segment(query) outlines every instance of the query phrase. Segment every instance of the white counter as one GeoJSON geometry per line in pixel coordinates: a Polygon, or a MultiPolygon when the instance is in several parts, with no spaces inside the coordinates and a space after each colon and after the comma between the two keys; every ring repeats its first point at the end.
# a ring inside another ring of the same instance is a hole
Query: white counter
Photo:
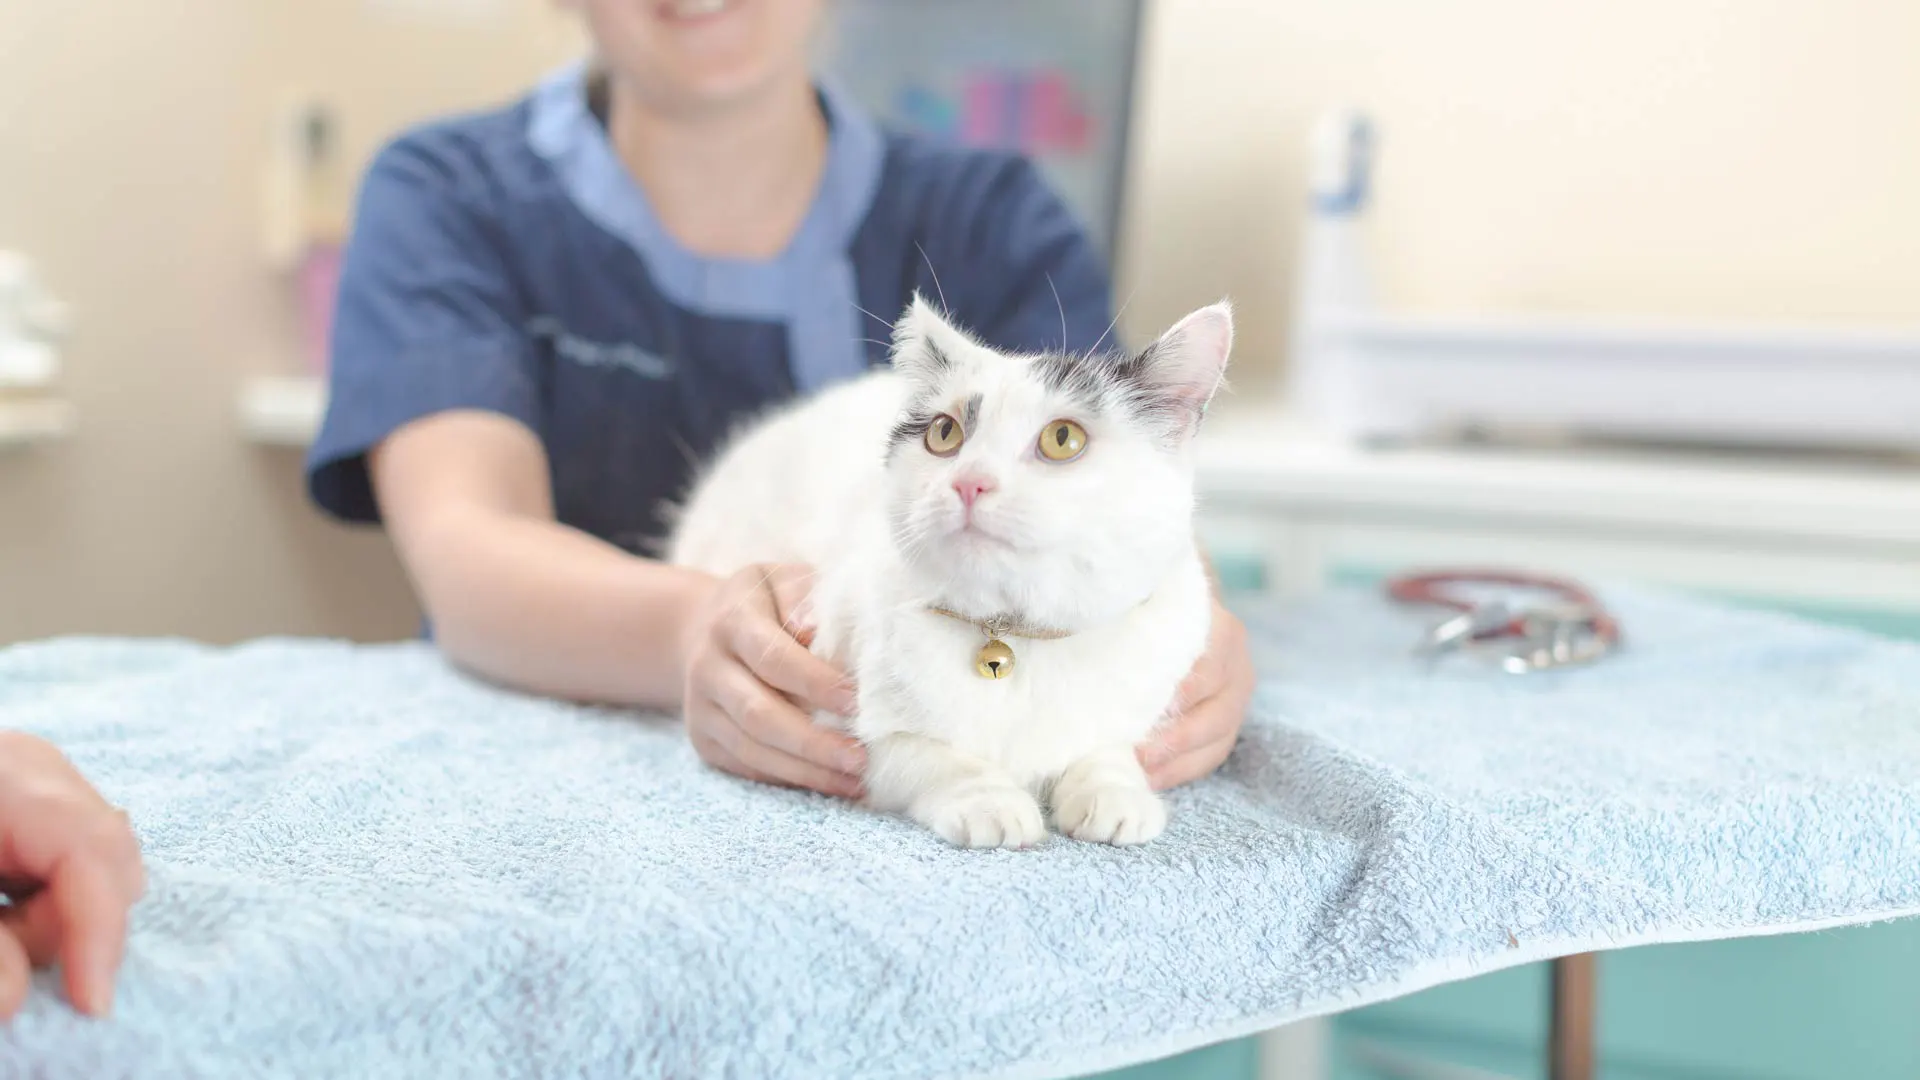
{"type": "Polygon", "coordinates": [[[1516,565],[1592,577],[1627,578],[1757,596],[1920,612],[1920,462],[1762,457],[1666,450],[1437,447],[1370,449],[1336,443],[1276,411],[1227,406],[1218,410],[1200,436],[1202,529],[1214,544],[1257,554],[1278,589],[1309,589],[1341,565],[1384,570],[1431,563],[1516,565]]]}

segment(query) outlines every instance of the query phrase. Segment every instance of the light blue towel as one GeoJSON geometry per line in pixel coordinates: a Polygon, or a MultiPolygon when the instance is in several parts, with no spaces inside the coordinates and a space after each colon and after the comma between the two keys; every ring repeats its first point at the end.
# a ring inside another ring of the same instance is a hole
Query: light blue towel
{"type": "Polygon", "coordinates": [[[1631,650],[1593,669],[1517,679],[1469,663],[1424,670],[1407,657],[1420,618],[1351,591],[1295,607],[1246,610],[1266,679],[1242,745],[1222,775],[1173,795],[1169,833],[1143,850],[1053,842],[1029,852],[958,852],[918,829],[817,797],[754,786],[703,770],[673,722],[508,696],[452,673],[422,645],[368,648],[277,640],[225,651],[174,643],[67,640],[0,651],[0,724],[51,735],[134,817],[151,860],[151,896],[138,911],[115,1019],[88,1023],[59,1003],[49,978],[0,1044],[0,1077],[389,1076],[955,1077],[1072,1075],[1131,1063],[1503,966],[1576,951],[1861,922],[1920,912],[1920,650],[1858,634],[1656,596],[1616,593],[1631,650]]]}

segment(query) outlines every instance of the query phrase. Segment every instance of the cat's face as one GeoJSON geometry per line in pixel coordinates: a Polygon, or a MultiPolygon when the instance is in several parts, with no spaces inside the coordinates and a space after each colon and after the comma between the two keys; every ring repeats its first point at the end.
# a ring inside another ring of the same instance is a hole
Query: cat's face
{"type": "Polygon", "coordinates": [[[1111,618],[1150,594],[1192,539],[1193,481],[1188,448],[1207,402],[1221,382],[1232,335],[1231,312],[1224,303],[1196,311],[1134,357],[1015,356],[984,348],[917,298],[895,328],[894,367],[908,379],[913,401],[895,429],[888,452],[888,507],[895,540],[909,565],[939,600],[974,615],[1006,614],[1077,623],[1111,618]]]}

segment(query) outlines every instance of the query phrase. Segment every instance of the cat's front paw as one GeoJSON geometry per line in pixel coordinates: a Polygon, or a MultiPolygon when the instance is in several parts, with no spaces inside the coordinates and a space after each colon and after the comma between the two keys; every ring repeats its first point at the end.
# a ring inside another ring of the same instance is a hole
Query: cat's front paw
{"type": "Polygon", "coordinates": [[[1010,783],[967,785],[925,797],[915,809],[914,817],[948,842],[966,848],[1029,847],[1039,843],[1046,835],[1045,823],[1039,805],[1027,791],[1010,783]]]}
{"type": "Polygon", "coordinates": [[[1080,841],[1121,845],[1144,844],[1160,836],[1165,829],[1167,816],[1164,804],[1154,792],[1144,787],[1119,784],[1073,784],[1064,782],[1055,789],[1053,815],[1055,826],[1064,834],[1080,841]]]}

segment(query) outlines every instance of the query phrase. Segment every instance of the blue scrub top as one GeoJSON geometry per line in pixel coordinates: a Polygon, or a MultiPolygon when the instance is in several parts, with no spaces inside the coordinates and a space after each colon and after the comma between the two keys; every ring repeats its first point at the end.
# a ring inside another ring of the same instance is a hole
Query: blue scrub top
{"type": "Polygon", "coordinates": [[[991,344],[1011,350],[1093,347],[1110,326],[1110,291],[1105,268],[1078,222],[1030,163],[1017,155],[947,148],[881,129],[842,94],[824,85],[818,93],[831,133],[824,176],[809,212],[785,252],[767,261],[700,257],[669,237],[617,157],[590,97],[587,71],[574,66],[504,109],[441,122],[406,133],[376,155],[359,196],[333,324],[329,409],[307,462],[310,495],[326,512],[348,521],[378,522],[364,454],[398,426],[438,411],[479,408],[521,421],[545,444],[559,520],[634,552],[650,551],[665,532],[661,507],[684,493],[694,469],[741,420],[760,409],[885,363],[890,324],[918,289],[991,344]]]}

